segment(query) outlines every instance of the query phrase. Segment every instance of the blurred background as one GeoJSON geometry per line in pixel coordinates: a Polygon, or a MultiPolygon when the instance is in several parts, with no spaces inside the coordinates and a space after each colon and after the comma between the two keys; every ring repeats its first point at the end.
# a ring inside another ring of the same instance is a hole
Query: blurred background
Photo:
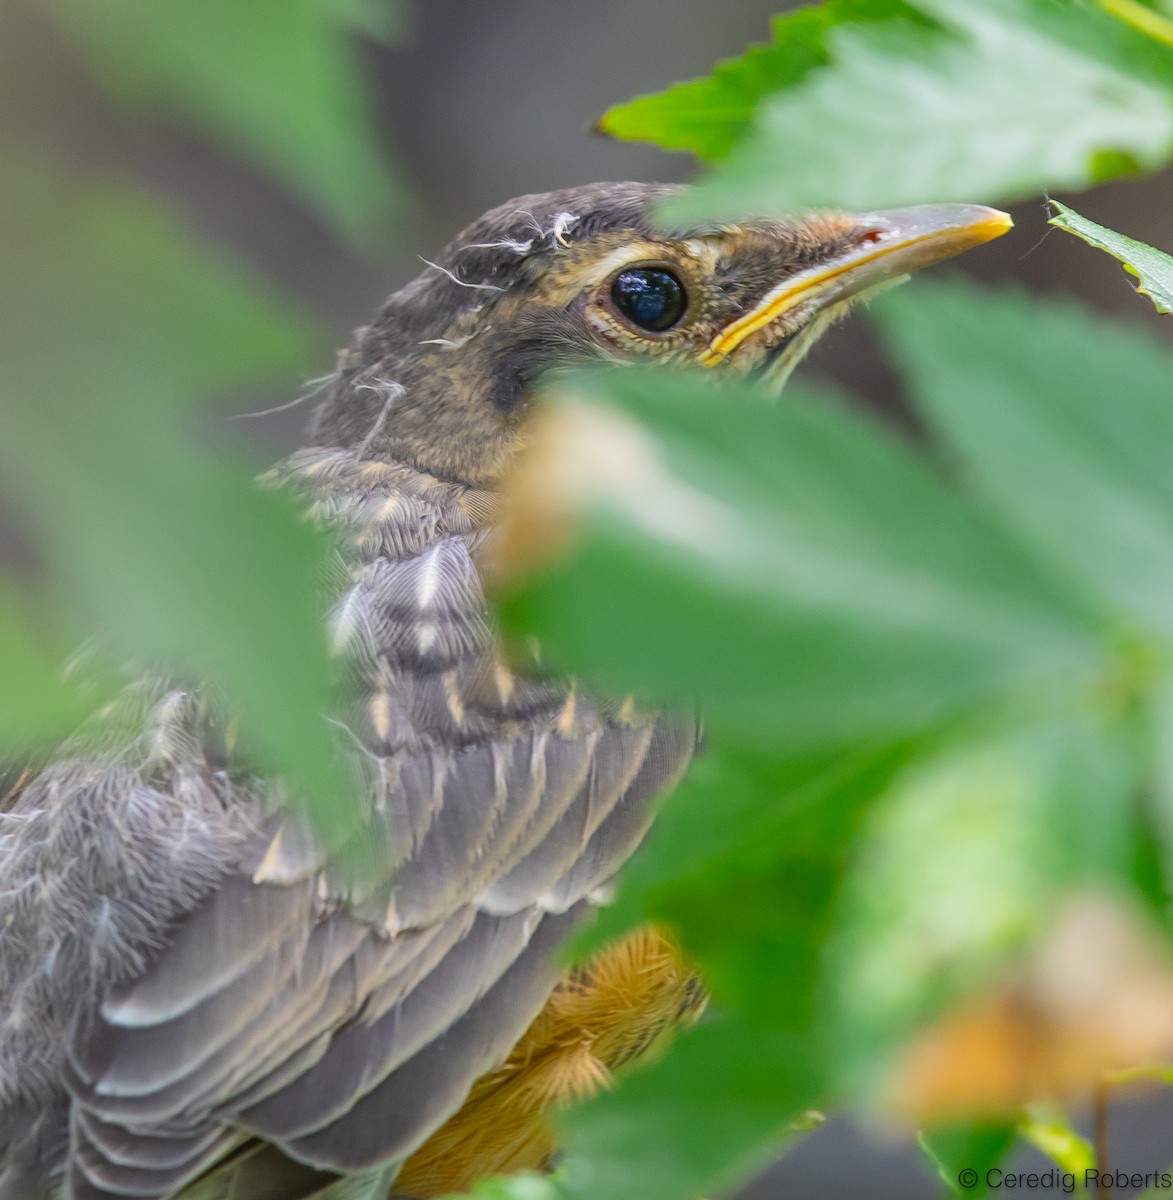
{"type": "MultiPolygon", "coordinates": [[[[695,169],[688,158],[592,136],[589,126],[610,104],[709,71],[714,61],[767,37],[769,16],[794,5],[772,0],[588,0],[556,5],[544,0],[403,0],[396,45],[364,44],[363,55],[376,91],[378,120],[403,193],[386,254],[363,256],[336,240],[317,216],[278,184],[175,123],[138,122],[110,104],[71,50],[27,8],[0,0],[0,99],[6,122],[53,145],[66,162],[111,171],[164,193],[201,232],[228,248],[334,332],[337,344],[372,315],[382,298],[419,272],[419,254],[429,257],[466,222],[511,196],[605,179],[686,180],[695,169]]],[[[746,1200],[788,1195],[813,1200],[918,1200],[938,1193],[914,1145],[843,1118],[827,1124],[746,1193],[746,1200]]],[[[1098,311],[1148,324],[1160,336],[1173,339],[1173,321],[1136,301],[1118,264],[1073,239],[1048,231],[1042,199],[1016,208],[1017,233],[964,258],[958,269],[1048,293],[1074,293],[1098,311]]],[[[1141,240],[1173,251],[1173,172],[1145,180],[1108,186],[1081,196],[1078,207],[1086,216],[1141,240]]],[[[898,415],[901,398],[864,321],[857,317],[821,341],[806,370],[835,379],[869,403],[898,415]]],[[[1173,1102],[1152,1102],[1115,1114],[1113,1149],[1116,1162],[1134,1172],[1168,1167],[1173,1102]]],[[[308,415],[303,406],[223,426],[225,439],[246,438],[275,457],[297,444],[308,415]]],[[[291,379],[286,392],[230,399],[242,412],[268,409],[296,397],[301,381],[291,379]]]]}

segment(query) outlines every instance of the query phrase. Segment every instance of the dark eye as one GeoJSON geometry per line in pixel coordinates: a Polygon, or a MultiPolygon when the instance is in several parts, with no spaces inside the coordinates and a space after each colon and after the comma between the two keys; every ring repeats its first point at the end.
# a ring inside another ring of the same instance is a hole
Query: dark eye
{"type": "Polygon", "coordinates": [[[630,268],[617,275],[611,286],[611,300],[617,310],[638,328],[652,332],[663,332],[677,324],[684,315],[687,305],[687,295],[679,279],[669,271],[659,268],[630,268]]]}

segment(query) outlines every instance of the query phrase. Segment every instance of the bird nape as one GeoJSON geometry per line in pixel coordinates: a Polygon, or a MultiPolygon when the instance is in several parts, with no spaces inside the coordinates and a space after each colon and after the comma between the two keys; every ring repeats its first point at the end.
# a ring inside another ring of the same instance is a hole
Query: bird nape
{"type": "Polygon", "coordinates": [[[338,714],[384,867],[360,885],[314,842],[299,817],[223,738],[224,721],[207,695],[155,673],[140,678],[38,769],[19,772],[0,809],[0,1199],[369,1200],[442,1194],[492,1172],[547,1167],[556,1153],[549,1113],[591,1091],[700,1009],[704,992],[666,932],[643,929],[562,979],[551,953],[605,895],[696,750],[695,722],[600,698],[579,684],[503,658],[486,605],[480,574],[499,508],[499,485],[524,440],[534,378],[546,368],[597,358],[648,358],[785,377],[821,330],[869,289],[1005,232],[1005,215],[972,206],[933,206],[860,216],[824,215],[665,231],[655,210],[671,189],[627,182],[519,198],[477,220],[358,332],[325,387],[308,444],[278,470],[339,533],[347,564],[325,619],[349,684],[338,714]]]}

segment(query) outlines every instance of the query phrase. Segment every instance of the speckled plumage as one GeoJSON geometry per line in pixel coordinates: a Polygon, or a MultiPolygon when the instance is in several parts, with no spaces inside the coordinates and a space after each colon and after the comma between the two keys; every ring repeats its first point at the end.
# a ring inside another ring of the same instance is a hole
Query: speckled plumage
{"type": "MultiPolygon", "coordinates": [[[[231,749],[219,707],[203,690],[146,676],[40,768],[19,772],[0,810],[0,1200],[159,1200],[182,1193],[186,1200],[374,1200],[387,1195],[399,1166],[461,1108],[475,1082],[503,1063],[558,982],[550,953],[588,910],[649,828],[656,798],[680,777],[695,749],[696,725],[597,700],[575,683],[504,662],[480,582],[506,472],[525,442],[531,382],[542,368],[599,356],[696,360],[714,336],[786,276],[848,251],[871,226],[846,217],[657,233],[648,210],[664,188],[618,183],[518,199],[476,222],[354,338],[325,387],[309,445],[273,474],[343,536],[326,622],[333,651],[348,665],[348,702],[333,718],[350,753],[376,845],[391,848],[380,872],[357,885],[312,840],[273,782],[257,779],[231,749]],[[664,338],[644,339],[609,316],[599,290],[622,257],[674,261],[693,293],[694,318],[664,338]]],[[[737,351],[740,364],[771,364],[819,311],[810,306],[766,326],[737,351]]]]}

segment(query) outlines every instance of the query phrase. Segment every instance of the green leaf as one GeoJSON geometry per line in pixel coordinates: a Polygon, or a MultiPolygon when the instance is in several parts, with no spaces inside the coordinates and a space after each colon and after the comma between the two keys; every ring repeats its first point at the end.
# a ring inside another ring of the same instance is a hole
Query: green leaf
{"type": "Polygon", "coordinates": [[[951,1196],[966,1197],[977,1200],[989,1194],[988,1172],[999,1164],[1009,1151],[1015,1140],[1015,1127],[1005,1124],[990,1124],[955,1128],[941,1128],[920,1132],[917,1137],[918,1143],[951,1196]],[[976,1183],[970,1187],[959,1182],[962,1171],[971,1172],[966,1178],[976,1178],[976,1183]]]}
{"type": "Polygon", "coordinates": [[[101,187],[92,191],[26,170],[10,177],[0,201],[0,272],[8,285],[0,296],[0,468],[63,606],[76,626],[99,633],[124,656],[215,679],[239,710],[241,742],[250,757],[283,774],[328,816],[320,825],[343,834],[356,806],[339,802],[353,791],[322,716],[333,682],[318,604],[327,547],[288,499],[255,486],[252,467],[211,453],[194,423],[205,392],[303,368],[312,345],[309,327],[208,250],[191,246],[170,220],[141,196],[101,187]]]}
{"type": "Polygon", "coordinates": [[[471,1200],[565,1200],[568,1194],[557,1178],[530,1172],[524,1172],[507,1177],[497,1177],[478,1182],[470,1192],[461,1196],[449,1196],[440,1200],[464,1200],[465,1195],[471,1200]]]}
{"type": "Polygon", "coordinates": [[[742,56],[717,63],[710,76],[671,87],[663,93],[644,96],[611,108],[598,122],[599,131],[626,140],[653,142],[667,149],[690,150],[703,159],[721,159],[750,129],[752,119],[764,97],[800,84],[812,71],[830,62],[826,35],[837,26],[851,23],[884,21],[898,16],[916,19],[916,10],[902,0],[829,0],[773,18],[770,44],[750,47],[742,56]]]}
{"type": "Polygon", "coordinates": [[[895,736],[1006,690],[1087,669],[1099,654],[1080,614],[1021,551],[965,500],[942,485],[908,448],[829,396],[791,391],[784,406],[769,408],[749,385],[721,387],[710,378],[628,369],[581,381],[565,412],[572,421],[597,413],[615,461],[633,463],[629,479],[603,473],[574,559],[557,565],[504,607],[514,626],[539,632],[551,658],[619,688],[645,685],[680,701],[701,700],[708,720],[737,738],[794,750],[843,745],[854,738],[895,736]],[[585,398],[625,410],[586,408],[585,398]]]}
{"type": "MultiPolygon", "coordinates": [[[[1129,775],[1108,730],[1077,717],[1021,730],[1017,712],[996,727],[967,738],[890,748],[832,766],[812,760],[800,765],[716,746],[693,780],[668,800],[649,845],[626,874],[618,905],[624,918],[653,919],[677,930],[714,990],[715,1025],[686,1036],[664,1061],[568,1118],[573,1152],[592,1168],[579,1194],[600,1200],[636,1195],[665,1199],[725,1190],[738,1171],[766,1161],[802,1112],[845,1095],[856,1095],[916,1021],[983,981],[1045,924],[1050,904],[1075,883],[1126,872],[1129,775]]],[[[958,1130],[929,1136],[942,1161],[975,1168],[992,1164],[1011,1136],[1001,1126],[964,1139],[958,1130]]]]}
{"type": "Polygon", "coordinates": [[[965,475],[1037,556],[1038,561],[1066,574],[1071,592],[1083,595],[1124,626],[1168,638],[1173,627],[1173,475],[1169,473],[1166,449],[1173,441],[1173,406],[1169,402],[1173,352],[1150,337],[1068,304],[1043,301],[1013,292],[991,291],[959,283],[930,283],[885,297],[875,308],[882,333],[907,376],[917,406],[956,456],[965,475]]]}
{"type": "Polygon", "coordinates": [[[836,1034],[842,1088],[853,1095],[880,1079],[892,1051],[952,1002],[977,990],[1042,933],[1061,898],[1073,889],[1094,884],[1129,887],[1133,767],[1111,726],[1078,711],[1061,714],[1062,700],[1056,698],[1047,717],[1034,705],[910,765],[874,807],[846,883],[830,953],[831,1004],[838,1010],[836,1034]]]}
{"type": "Polygon", "coordinates": [[[1173,92],[1173,55],[1149,36],[1119,19],[1118,13],[1111,11],[1119,5],[1119,0],[1091,0],[1087,3],[1072,4],[1067,0],[988,0],[984,7],[1025,26],[1084,57],[1104,63],[1124,75],[1143,80],[1167,92],[1173,92]]]}
{"type": "Polygon", "coordinates": [[[619,1200],[633,1195],[656,1200],[725,1192],[742,1172],[774,1158],[781,1143],[807,1125],[803,1115],[826,1100],[841,1048],[824,999],[827,942],[856,831],[874,800],[910,754],[905,745],[854,755],[837,764],[772,760],[718,745],[697,766],[697,778],[668,800],[651,842],[625,877],[618,907],[627,918],[635,914],[675,928],[714,991],[714,1015],[675,1044],[665,1060],[624,1080],[620,1089],[569,1115],[570,1145],[585,1167],[577,1194],[595,1200],[619,1200]]]}
{"type": "Polygon", "coordinates": [[[1137,0],[1097,0],[1103,9],[1161,44],[1173,47],[1173,7],[1165,0],[1158,0],[1154,3],[1146,5],[1137,0]]]}
{"type": "Polygon", "coordinates": [[[834,857],[849,831],[858,796],[873,796],[908,753],[903,744],[775,758],[718,741],[691,766],[687,776],[665,801],[645,844],[625,869],[617,900],[603,909],[579,944],[599,945],[646,920],[670,923],[683,935],[690,952],[705,961],[711,973],[714,956],[729,948],[738,953],[737,942],[708,934],[742,905],[742,872],[761,869],[763,853],[777,869],[779,845],[794,848],[796,855],[834,857]],[[698,909],[697,896],[703,925],[693,924],[688,910],[698,909]],[[722,899],[714,896],[723,889],[729,889],[722,899]]]}
{"type": "Polygon", "coordinates": [[[66,38],[82,52],[110,89],[135,106],[162,104],[185,116],[250,160],[263,165],[299,192],[349,237],[368,239],[386,228],[395,193],[373,124],[347,27],[358,19],[369,25],[374,9],[371,0],[116,0],[94,5],[87,0],[36,0],[66,38]]]}
{"type": "Polygon", "coordinates": [[[621,925],[633,919],[652,920],[675,929],[714,991],[713,1014],[672,1048],[665,1060],[624,1080],[621,1088],[567,1117],[571,1148],[584,1169],[574,1194],[597,1200],[665,1200],[726,1191],[740,1172],[773,1158],[781,1141],[807,1124],[802,1116],[825,1098],[837,1045],[821,1002],[826,941],[854,833],[869,805],[908,757],[908,746],[880,748],[833,760],[830,756],[792,761],[773,759],[717,743],[663,808],[651,840],[625,874],[617,908],[621,925]]]}
{"type": "Polygon", "coordinates": [[[1169,879],[1173,879],[1173,678],[1167,673],[1157,681],[1148,700],[1147,715],[1151,728],[1151,792],[1150,831],[1160,876],[1160,898],[1164,901],[1169,879]]]}
{"type": "MultiPolygon", "coordinates": [[[[1034,8],[1044,0],[978,6],[961,0],[917,0],[918,7],[947,26],[945,33],[903,22],[839,26],[826,35],[833,64],[761,103],[754,130],[698,188],[668,206],[674,220],[780,213],[827,205],[863,210],[928,201],[1005,201],[1027,197],[1045,189],[1079,188],[1132,164],[1155,170],[1173,155],[1173,92],[1144,73],[1133,73],[1072,37],[1064,40],[1035,20],[1034,8]]],[[[1066,22],[1091,35],[1102,21],[1136,40],[1147,40],[1102,15],[1068,4],[1066,22]]]]}
{"type": "Polygon", "coordinates": [[[4,665],[4,686],[0,691],[0,762],[30,742],[43,741],[68,732],[84,714],[83,700],[64,680],[64,663],[70,647],[61,645],[55,631],[34,613],[31,597],[6,584],[0,584],[0,660],[4,665]]]}
{"type": "Polygon", "coordinates": [[[1083,1180],[1086,1172],[1096,1167],[1095,1149],[1090,1142],[1073,1129],[1065,1113],[1053,1106],[1037,1105],[1020,1122],[1019,1129],[1024,1139],[1037,1148],[1059,1167],[1083,1180]]]}
{"type": "Polygon", "coordinates": [[[589,937],[595,945],[649,920],[671,926],[681,936],[689,954],[703,964],[706,978],[721,998],[751,1012],[764,1007],[767,1021],[791,1010],[796,980],[810,978],[809,953],[820,935],[820,915],[828,901],[827,885],[844,866],[844,857],[862,814],[913,752],[914,742],[792,757],[767,756],[717,740],[663,805],[647,842],[625,870],[617,901],[603,910],[589,937]],[[751,934],[748,908],[761,917],[751,934]],[[776,969],[780,957],[789,963],[786,973],[776,969]],[[729,937],[734,925],[745,937],[729,937]]]}
{"type": "Polygon", "coordinates": [[[1173,312],[1173,257],[1161,251],[1092,222],[1061,203],[1052,200],[1052,205],[1058,212],[1048,222],[1079,237],[1090,245],[1111,255],[1123,264],[1125,270],[1139,281],[1137,290],[1151,299],[1158,312],[1165,313],[1173,312]]]}
{"type": "Polygon", "coordinates": [[[724,1192],[749,1170],[766,1166],[785,1139],[789,1122],[801,1113],[818,1090],[809,1037],[773,1034],[723,1013],[682,1035],[667,1058],[629,1077],[615,1094],[605,1095],[572,1112],[566,1119],[571,1147],[582,1168],[572,1195],[588,1200],[675,1200],[698,1195],[702,1187],[724,1192]]]}

